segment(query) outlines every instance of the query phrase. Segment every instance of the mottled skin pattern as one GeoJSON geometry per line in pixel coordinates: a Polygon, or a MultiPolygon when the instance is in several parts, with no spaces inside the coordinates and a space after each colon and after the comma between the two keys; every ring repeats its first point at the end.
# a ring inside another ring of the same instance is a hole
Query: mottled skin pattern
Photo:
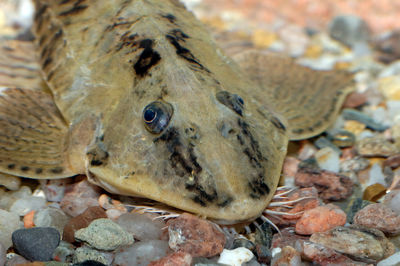
{"type": "MultiPolygon", "coordinates": [[[[0,155],[5,162],[14,161],[15,167],[11,169],[0,163],[2,172],[34,178],[62,177],[85,173],[90,180],[112,192],[149,198],[188,211],[226,223],[248,220],[257,217],[268,204],[277,186],[289,138],[306,137],[322,132],[336,115],[343,97],[336,96],[346,94],[341,89],[345,83],[334,86],[332,94],[324,96],[330,106],[318,106],[329,113],[315,128],[306,125],[307,135],[296,135],[297,127],[290,127],[292,117],[284,118],[285,114],[299,108],[294,103],[290,109],[270,102],[275,96],[271,93],[278,89],[256,74],[252,76],[244,72],[216,46],[201,23],[177,1],[137,0],[96,1],[92,0],[38,0],[34,29],[41,71],[52,94],[41,90],[35,99],[39,102],[53,99],[55,104],[50,112],[59,114],[53,120],[60,125],[61,137],[50,138],[49,143],[59,143],[49,153],[65,158],[56,166],[41,166],[43,174],[36,171],[39,160],[46,165],[47,159],[40,156],[34,159],[23,153],[0,155]],[[160,108],[169,114],[166,126],[152,133],[153,125],[145,123],[144,108],[155,101],[160,108]]],[[[253,62],[259,63],[250,56],[241,60],[245,69],[253,62]]],[[[3,97],[12,97],[16,90],[8,89],[3,97]]],[[[303,87],[295,92],[302,96],[309,92],[303,87]]],[[[31,141],[27,141],[31,150],[35,150],[31,141]]],[[[49,138],[40,133],[38,139],[49,138]]],[[[21,139],[30,139],[21,133],[21,139]]],[[[300,117],[307,116],[306,112],[300,113],[300,117]]],[[[25,108],[17,104],[12,108],[25,108]]]]}

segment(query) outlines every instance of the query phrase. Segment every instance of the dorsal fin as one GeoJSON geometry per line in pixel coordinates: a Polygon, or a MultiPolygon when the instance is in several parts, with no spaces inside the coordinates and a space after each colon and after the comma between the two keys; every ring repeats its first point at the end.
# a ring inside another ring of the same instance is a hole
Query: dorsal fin
{"type": "Polygon", "coordinates": [[[342,71],[317,71],[295,63],[292,58],[270,53],[263,53],[255,50],[252,50],[235,55],[234,59],[247,74],[259,87],[252,91],[264,105],[282,115],[288,121],[288,132],[291,140],[296,140],[308,138],[321,133],[325,130],[333,123],[337,116],[345,98],[353,89],[353,74],[342,71]]]}

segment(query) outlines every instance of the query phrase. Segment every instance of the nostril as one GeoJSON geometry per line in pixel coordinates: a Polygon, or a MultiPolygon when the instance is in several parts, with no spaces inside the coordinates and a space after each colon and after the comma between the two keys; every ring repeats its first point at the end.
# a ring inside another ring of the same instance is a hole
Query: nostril
{"type": "Polygon", "coordinates": [[[228,138],[230,136],[235,134],[235,131],[231,125],[227,123],[223,122],[218,126],[218,128],[221,133],[221,134],[224,138],[228,138]]]}
{"type": "Polygon", "coordinates": [[[188,138],[195,140],[200,138],[199,131],[197,126],[191,123],[188,127],[185,128],[185,133],[188,138]]]}

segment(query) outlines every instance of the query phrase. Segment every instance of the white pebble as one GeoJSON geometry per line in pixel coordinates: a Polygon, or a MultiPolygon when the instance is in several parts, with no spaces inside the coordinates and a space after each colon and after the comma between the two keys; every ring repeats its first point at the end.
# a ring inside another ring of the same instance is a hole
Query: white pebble
{"type": "Polygon", "coordinates": [[[315,154],[315,158],[320,168],[326,170],[331,171],[336,173],[339,172],[340,167],[340,163],[339,154],[331,148],[330,147],[326,147],[316,152],[318,153],[315,154]]]}
{"type": "Polygon", "coordinates": [[[27,197],[16,200],[10,207],[10,211],[16,213],[21,216],[23,216],[33,210],[38,210],[46,206],[46,201],[44,198],[40,197],[30,196],[31,197],[27,197]]]}
{"type": "Polygon", "coordinates": [[[0,209],[0,242],[5,249],[7,249],[12,245],[11,236],[14,231],[22,227],[24,225],[20,222],[20,218],[17,214],[13,213],[0,209]]]}
{"type": "Polygon", "coordinates": [[[127,248],[124,248],[121,252],[117,252],[113,261],[113,265],[129,265],[146,266],[152,261],[160,259],[166,256],[168,252],[170,252],[167,241],[159,240],[151,240],[147,241],[140,241],[134,244],[127,248]]]}
{"type": "Polygon", "coordinates": [[[225,264],[232,266],[241,266],[242,264],[247,262],[251,260],[254,256],[252,252],[250,250],[243,247],[240,247],[233,250],[230,250],[224,249],[219,258],[218,263],[225,264]]]}
{"type": "Polygon", "coordinates": [[[400,265],[400,252],[398,252],[381,261],[376,265],[378,266],[396,266],[400,265]]]}
{"type": "Polygon", "coordinates": [[[383,172],[381,167],[378,163],[374,163],[376,164],[373,164],[369,172],[369,180],[367,184],[367,186],[369,186],[377,183],[381,184],[386,187],[387,186],[383,172]]]}

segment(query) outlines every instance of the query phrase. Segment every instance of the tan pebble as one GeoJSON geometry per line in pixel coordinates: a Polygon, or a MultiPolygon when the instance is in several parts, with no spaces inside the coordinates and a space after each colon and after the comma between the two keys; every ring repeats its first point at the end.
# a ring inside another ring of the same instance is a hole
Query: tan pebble
{"type": "Polygon", "coordinates": [[[366,129],[366,125],[354,120],[346,120],[344,126],[344,130],[348,131],[352,133],[357,136],[366,129]]]}
{"type": "Polygon", "coordinates": [[[273,43],[278,40],[278,36],[274,32],[270,32],[261,30],[257,30],[253,33],[252,37],[252,41],[255,46],[259,48],[266,48],[270,46],[273,43]]]}
{"type": "Polygon", "coordinates": [[[385,139],[381,137],[370,137],[368,138],[364,138],[357,142],[357,149],[359,154],[364,156],[375,157],[388,157],[398,153],[398,149],[396,146],[385,139]]]}
{"type": "Polygon", "coordinates": [[[25,229],[26,228],[31,228],[35,226],[34,221],[35,210],[33,210],[31,211],[25,215],[23,219],[25,229]]]}
{"type": "Polygon", "coordinates": [[[378,80],[379,85],[379,89],[387,99],[392,100],[400,100],[400,78],[397,76],[387,76],[389,77],[385,77],[378,80]]]}
{"type": "Polygon", "coordinates": [[[120,201],[112,199],[112,198],[105,194],[102,194],[99,198],[98,200],[99,204],[102,208],[107,210],[110,209],[116,209],[123,213],[126,213],[127,211],[125,207],[120,201]]]}
{"type": "Polygon", "coordinates": [[[305,211],[303,215],[296,224],[295,231],[296,229],[296,233],[304,235],[310,235],[316,232],[323,232],[329,230],[338,226],[343,226],[346,222],[346,214],[340,208],[333,204],[328,204],[324,206],[320,206],[310,210],[305,211]]]}

